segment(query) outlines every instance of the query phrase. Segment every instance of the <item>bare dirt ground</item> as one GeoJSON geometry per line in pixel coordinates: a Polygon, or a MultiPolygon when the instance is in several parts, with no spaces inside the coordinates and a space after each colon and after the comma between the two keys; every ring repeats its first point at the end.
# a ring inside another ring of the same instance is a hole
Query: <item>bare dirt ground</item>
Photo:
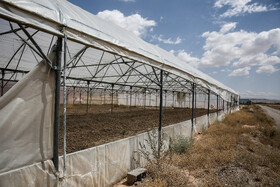
{"type": "MultiPolygon", "coordinates": [[[[113,109],[113,113],[111,113],[111,105],[91,105],[88,114],[86,112],[86,105],[82,105],[76,104],[67,106],[67,153],[74,152],[106,143],[148,131],[155,127],[158,128],[159,114],[159,108],[151,107],[146,107],[146,110],[142,107],[137,108],[133,107],[131,112],[129,107],[115,105],[113,109]]],[[[167,108],[163,110],[163,126],[174,124],[183,121],[191,119],[191,109],[183,108],[167,108]]],[[[59,139],[60,145],[59,152],[61,156],[63,153],[63,122],[62,109],[61,111],[59,139]]],[[[196,117],[207,114],[207,109],[197,109],[196,113],[196,117]]],[[[215,112],[217,110],[211,110],[211,112],[215,112]]]]}
{"type": "Polygon", "coordinates": [[[266,114],[273,118],[278,129],[280,130],[280,110],[275,109],[268,106],[259,105],[263,110],[266,114]]]}

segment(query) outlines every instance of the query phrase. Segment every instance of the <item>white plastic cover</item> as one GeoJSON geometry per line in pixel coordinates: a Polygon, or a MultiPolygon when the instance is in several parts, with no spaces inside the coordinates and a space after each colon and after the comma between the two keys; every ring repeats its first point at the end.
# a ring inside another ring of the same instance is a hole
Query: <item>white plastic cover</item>
{"type": "Polygon", "coordinates": [[[72,40],[113,53],[144,63],[160,68],[182,77],[191,76],[196,83],[208,88],[222,97],[225,101],[230,101],[229,94],[225,94],[223,90],[238,96],[236,92],[226,86],[178,59],[172,54],[158,47],[144,41],[132,33],[125,30],[113,24],[101,19],[94,15],[64,0],[50,0],[46,1],[36,0],[3,0],[0,3],[0,17],[11,20],[19,21],[44,30],[53,34],[59,35],[63,35],[61,31],[62,27],[70,40],[72,40]]]}
{"type": "MultiPolygon", "coordinates": [[[[49,159],[53,157],[53,117],[55,80],[55,76],[54,72],[45,61],[42,61],[30,72],[21,80],[8,91],[5,95],[0,98],[0,168],[0,173],[8,171],[20,167],[49,159]]],[[[55,56],[53,52],[49,57],[53,60],[55,56]]]]}
{"type": "MultiPolygon", "coordinates": [[[[139,142],[144,144],[148,138],[147,132],[141,134],[106,144],[69,154],[66,157],[66,162],[67,166],[66,171],[66,177],[60,181],[60,186],[96,186],[101,187],[110,186],[125,177],[128,171],[140,166],[144,166],[146,162],[137,152],[139,149],[139,142]]],[[[0,174],[0,186],[29,186],[33,187],[40,186],[54,186],[58,181],[54,175],[54,168],[51,161],[45,161],[18,169],[7,173],[0,174]]],[[[190,120],[168,126],[163,128],[163,138],[168,148],[170,138],[174,138],[178,136],[191,137],[191,120],[190,120]]],[[[196,125],[198,132],[208,128],[208,125],[213,123],[217,119],[217,113],[211,113],[209,118],[205,115],[197,118],[197,123],[196,125]]],[[[222,110],[218,116],[220,120],[226,115],[222,110]]],[[[60,156],[60,169],[63,165],[63,160],[60,156]]]]}

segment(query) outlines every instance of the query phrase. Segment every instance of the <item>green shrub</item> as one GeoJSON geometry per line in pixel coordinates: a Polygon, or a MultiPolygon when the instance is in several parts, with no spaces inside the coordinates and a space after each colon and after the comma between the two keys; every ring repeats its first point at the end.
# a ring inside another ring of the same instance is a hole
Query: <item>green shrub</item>
{"type": "Polygon", "coordinates": [[[171,151],[172,151],[176,153],[183,154],[181,153],[186,153],[186,152],[190,147],[193,141],[192,139],[183,137],[184,136],[179,136],[172,142],[170,142],[170,147],[171,151]]]}

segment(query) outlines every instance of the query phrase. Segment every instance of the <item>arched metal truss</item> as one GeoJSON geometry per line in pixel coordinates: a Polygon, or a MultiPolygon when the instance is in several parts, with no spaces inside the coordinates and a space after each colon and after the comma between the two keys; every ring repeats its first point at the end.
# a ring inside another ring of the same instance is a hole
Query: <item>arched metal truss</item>
{"type": "MultiPolygon", "coordinates": [[[[163,98],[169,95],[181,94],[189,98],[188,106],[192,108],[192,129],[194,124],[196,103],[196,97],[198,93],[207,96],[208,104],[208,115],[210,104],[210,96],[217,95],[217,108],[227,109],[237,105],[239,95],[234,92],[221,87],[220,84],[214,85],[214,81],[204,80],[184,70],[181,70],[176,67],[170,68],[171,64],[163,64],[155,63],[148,54],[152,54],[152,51],[143,51],[147,55],[146,59],[150,60],[153,63],[147,63],[147,60],[141,60],[141,56],[129,51],[115,52],[122,47],[112,49],[100,39],[94,38],[97,39],[89,44],[81,40],[77,40],[77,36],[73,37],[61,27],[60,32],[49,29],[45,29],[40,25],[22,23],[21,19],[14,18],[0,14],[1,20],[0,36],[1,56],[0,68],[1,72],[1,96],[6,85],[10,82],[17,82],[27,73],[31,70],[43,59],[56,71],[56,95],[54,132],[54,156],[53,158],[56,169],[58,170],[58,137],[59,115],[59,102],[60,86],[64,86],[64,103],[69,92],[73,92],[77,89],[87,93],[87,99],[94,90],[102,90],[111,94],[113,101],[114,93],[126,93],[131,105],[131,95],[137,93],[143,94],[145,99],[145,107],[147,95],[154,95],[158,100],[160,114],[159,119],[159,134],[161,134],[162,109],[165,103],[163,98]],[[56,50],[57,64],[53,63],[48,56],[52,50],[56,50]]],[[[47,19],[50,27],[55,28],[52,24],[58,25],[47,19]]],[[[66,107],[64,104],[64,114],[66,114],[66,107]]],[[[67,28],[75,33],[72,28],[67,28]]],[[[21,13],[24,15],[29,13],[21,13]]]]}

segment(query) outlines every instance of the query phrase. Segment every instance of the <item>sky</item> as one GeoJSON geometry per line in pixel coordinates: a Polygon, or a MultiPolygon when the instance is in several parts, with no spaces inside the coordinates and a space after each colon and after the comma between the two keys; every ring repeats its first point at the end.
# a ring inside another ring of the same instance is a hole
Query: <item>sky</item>
{"type": "Polygon", "coordinates": [[[238,92],[242,98],[257,98],[276,99],[280,100],[280,0],[265,0],[261,1],[247,0],[133,0],[68,0],[72,3],[96,15],[101,18],[112,22],[132,32],[146,41],[171,52],[180,59],[207,74],[238,92]]]}

